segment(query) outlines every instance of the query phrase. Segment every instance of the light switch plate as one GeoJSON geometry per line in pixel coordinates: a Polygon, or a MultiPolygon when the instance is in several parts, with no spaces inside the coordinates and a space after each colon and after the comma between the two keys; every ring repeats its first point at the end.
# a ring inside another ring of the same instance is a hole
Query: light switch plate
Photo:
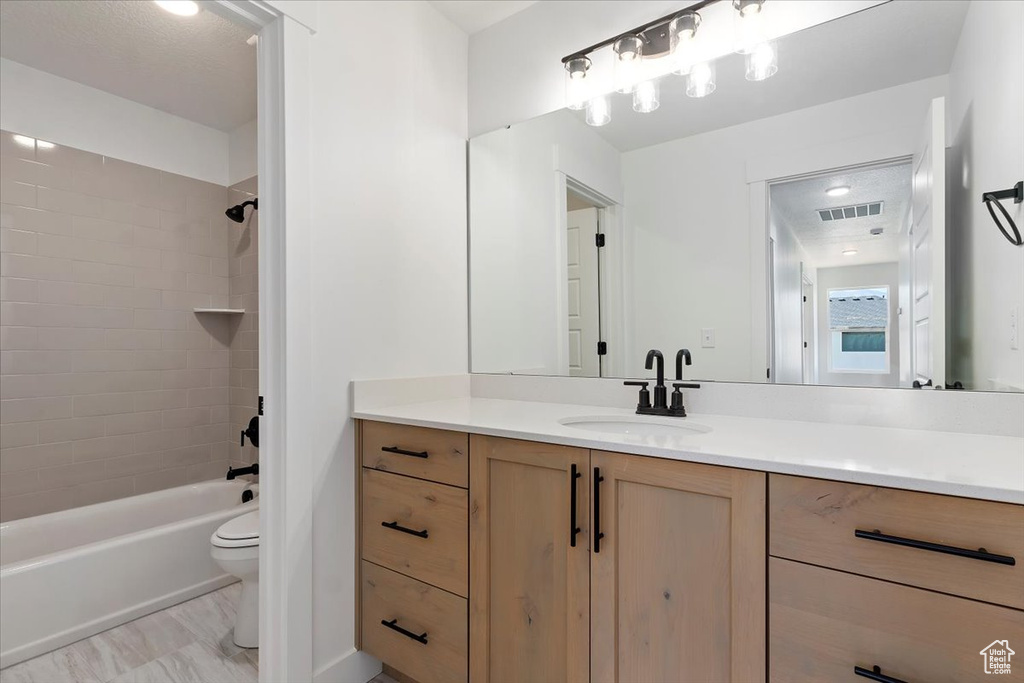
{"type": "Polygon", "coordinates": [[[711,348],[715,347],[715,328],[702,328],[701,333],[701,344],[703,348],[711,348]]]}

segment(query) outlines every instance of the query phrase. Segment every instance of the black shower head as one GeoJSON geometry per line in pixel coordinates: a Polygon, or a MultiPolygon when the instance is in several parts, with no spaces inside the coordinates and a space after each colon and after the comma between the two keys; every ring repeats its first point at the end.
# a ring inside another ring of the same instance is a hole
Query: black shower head
{"type": "Polygon", "coordinates": [[[248,205],[252,205],[254,210],[258,210],[258,198],[254,198],[253,200],[248,200],[238,205],[231,207],[225,211],[225,215],[231,220],[237,223],[241,223],[245,220],[244,208],[248,205]]]}

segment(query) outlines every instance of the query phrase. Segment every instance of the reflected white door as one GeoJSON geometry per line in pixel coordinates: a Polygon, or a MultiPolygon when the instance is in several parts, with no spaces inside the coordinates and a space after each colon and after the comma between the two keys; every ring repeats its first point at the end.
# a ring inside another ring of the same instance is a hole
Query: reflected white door
{"type": "Polygon", "coordinates": [[[922,128],[913,158],[913,182],[912,223],[910,234],[912,317],[911,329],[914,378],[924,385],[931,379],[934,386],[944,386],[946,361],[945,356],[945,118],[944,98],[936,98],[932,102],[922,128]]]}
{"type": "Polygon", "coordinates": [[[598,208],[587,208],[568,212],[567,229],[568,285],[568,308],[569,372],[571,376],[600,377],[600,361],[597,351],[599,336],[599,308],[598,253],[595,239],[598,231],[598,208]]]}
{"type": "Polygon", "coordinates": [[[807,384],[816,384],[815,369],[815,348],[816,340],[814,318],[814,286],[803,280],[801,290],[802,360],[802,383],[807,384]]]}

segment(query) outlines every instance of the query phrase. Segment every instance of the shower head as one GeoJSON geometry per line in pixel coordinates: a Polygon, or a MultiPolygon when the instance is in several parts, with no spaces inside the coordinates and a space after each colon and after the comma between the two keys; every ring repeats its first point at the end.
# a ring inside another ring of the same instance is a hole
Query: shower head
{"type": "Polygon", "coordinates": [[[253,200],[248,200],[238,205],[231,207],[225,211],[225,215],[231,220],[237,223],[241,223],[245,220],[244,207],[251,204],[254,210],[258,210],[258,198],[254,198],[253,200]]]}

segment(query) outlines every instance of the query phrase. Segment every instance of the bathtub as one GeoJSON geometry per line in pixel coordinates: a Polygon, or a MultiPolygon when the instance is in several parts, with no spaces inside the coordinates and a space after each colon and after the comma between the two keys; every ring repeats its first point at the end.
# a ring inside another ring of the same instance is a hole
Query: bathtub
{"type": "Polygon", "coordinates": [[[236,580],[219,569],[210,556],[210,536],[227,520],[258,507],[258,497],[242,505],[242,491],[250,484],[242,480],[205,482],[0,524],[0,669],[226,585],[236,580]]]}

